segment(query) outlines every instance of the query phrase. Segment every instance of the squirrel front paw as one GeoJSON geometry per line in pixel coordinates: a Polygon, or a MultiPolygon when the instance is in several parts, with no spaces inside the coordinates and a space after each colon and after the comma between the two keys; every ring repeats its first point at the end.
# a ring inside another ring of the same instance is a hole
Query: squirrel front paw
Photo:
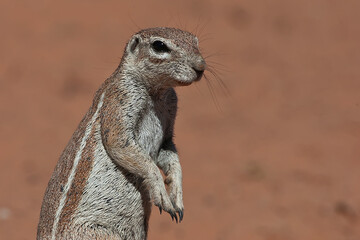
{"type": "MultiPolygon", "coordinates": [[[[161,215],[162,211],[163,210],[169,213],[173,221],[175,218],[176,222],[178,222],[178,218],[176,214],[176,212],[177,212],[173,206],[172,202],[165,188],[164,182],[160,181],[148,180],[150,181],[145,181],[147,184],[149,191],[150,198],[154,205],[158,207],[161,215]]],[[[180,215],[179,213],[179,218],[180,216],[182,220],[182,214],[180,215]]]]}
{"type": "Polygon", "coordinates": [[[182,189],[181,179],[174,178],[171,176],[167,176],[165,180],[165,183],[168,187],[169,196],[174,209],[178,213],[179,217],[179,222],[181,222],[183,218],[184,214],[183,196],[182,189]]]}

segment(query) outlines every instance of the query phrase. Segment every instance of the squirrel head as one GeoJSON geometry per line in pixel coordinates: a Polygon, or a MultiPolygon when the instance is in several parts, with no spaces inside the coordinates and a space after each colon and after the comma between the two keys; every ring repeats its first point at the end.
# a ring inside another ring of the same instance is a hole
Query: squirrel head
{"type": "Polygon", "coordinates": [[[196,36],[188,32],[173,28],[149,28],[141,31],[132,36],[126,47],[123,59],[126,71],[130,71],[134,75],[139,76],[151,86],[155,86],[158,88],[188,85],[196,81],[200,80],[206,68],[206,63],[199,50],[198,41],[196,36]]]}

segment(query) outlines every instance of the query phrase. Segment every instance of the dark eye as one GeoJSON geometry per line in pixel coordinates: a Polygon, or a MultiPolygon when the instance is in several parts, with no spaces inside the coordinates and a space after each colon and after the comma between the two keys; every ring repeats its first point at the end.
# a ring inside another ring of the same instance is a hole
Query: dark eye
{"type": "Polygon", "coordinates": [[[161,41],[157,40],[158,41],[154,41],[152,44],[153,49],[157,52],[170,52],[170,50],[167,46],[166,44],[161,41]]]}

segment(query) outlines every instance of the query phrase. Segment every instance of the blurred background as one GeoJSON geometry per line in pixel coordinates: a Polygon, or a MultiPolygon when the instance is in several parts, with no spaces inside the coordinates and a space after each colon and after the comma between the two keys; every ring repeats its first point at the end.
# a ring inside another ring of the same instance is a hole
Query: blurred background
{"type": "Polygon", "coordinates": [[[229,91],[224,90],[218,80],[208,72],[208,82],[204,79],[195,85],[177,89],[179,97],[179,110],[176,125],[176,141],[180,154],[184,176],[184,193],[185,215],[182,224],[175,224],[167,214],[160,215],[155,208],[150,219],[149,239],[256,239],[263,240],[360,239],[360,26],[360,1],[305,0],[299,1],[267,0],[182,1],[178,3],[170,1],[91,1],[0,0],[0,239],[35,239],[42,198],[50,176],[61,153],[91,103],[93,95],[98,87],[117,67],[125,45],[130,36],[142,28],[161,26],[179,27],[198,34],[203,53],[210,65],[215,68],[229,91]]]}

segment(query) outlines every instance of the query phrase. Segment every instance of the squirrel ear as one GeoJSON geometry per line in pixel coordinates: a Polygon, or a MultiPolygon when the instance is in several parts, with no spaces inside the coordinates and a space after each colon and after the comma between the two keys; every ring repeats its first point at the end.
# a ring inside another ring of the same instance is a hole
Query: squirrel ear
{"type": "Polygon", "coordinates": [[[135,35],[129,42],[128,45],[128,52],[134,53],[140,41],[140,38],[139,37],[135,35]]]}

